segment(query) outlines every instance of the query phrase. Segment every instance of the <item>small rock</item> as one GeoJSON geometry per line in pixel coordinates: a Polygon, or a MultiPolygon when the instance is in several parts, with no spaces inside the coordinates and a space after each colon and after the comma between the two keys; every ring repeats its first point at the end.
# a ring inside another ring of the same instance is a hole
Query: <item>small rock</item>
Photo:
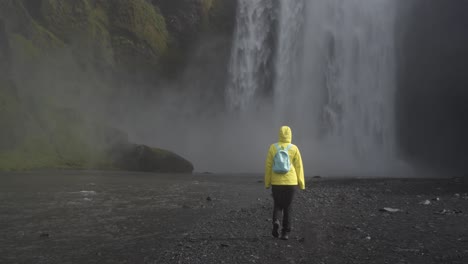
{"type": "Polygon", "coordinates": [[[460,214],[463,212],[460,210],[450,210],[445,209],[441,210],[433,213],[436,214],[442,215],[455,214],[460,214]]]}
{"type": "Polygon", "coordinates": [[[421,250],[417,249],[413,249],[409,248],[409,249],[404,248],[400,248],[398,247],[392,250],[395,252],[406,252],[417,253],[421,250]]]}
{"type": "Polygon", "coordinates": [[[463,178],[461,177],[455,177],[453,178],[452,178],[455,183],[462,183],[463,182],[463,178]]]}
{"type": "Polygon", "coordinates": [[[220,247],[225,248],[230,246],[227,244],[222,243],[221,242],[220,247]]]}
{"type": "Polygon", "coordinates": [[[40,236],[42,238],[49,238],[50,237],[48,233],[41,233],[40,236]]]}
{"type": "Polygon", "coordinates": [[[456,198],[460,198],[460,194],[456,193],[454,195],[456,198]]]}
{"type": "Polygon", "coordinates": [[[263,180],[258,180],[257,183],[263,183],[263,180]]]}
{"type": "Polygon", "coordinates": [[[96,192],[94,191],[88,191],[82,190],[84,191],[80,191],[80,195],[81,194],[85,196],[91,196],[96,195],[96,192]]]}
{"type": "Polygon", "coordinates": [[[379,210],[379,211],[384,212],[394,213],[402,211],[400,209],[385,207],[380,209],[379,210]]]}
{"type": "Polygon", "coordinates": [[[319,179],[323,178],[319,175],[317,175],[312,177],[315,179],[319,179]]]}
{"type": "Polygon", "coordinates": [[[370,236],[366,236],[365,240],[366,239],[367,240],[371,240],[371,237],[370,236]]]}
{"type": "Polygon", "coordinates": [[[212,199],[209,195],[206,199],[206,201],[212,201],[212,199]]]}
{"type": "Polygon", "coordinates": [[[421,202],[420,203],[420,204],[425,205],[429,205],[432,203],[428,200],[426,200],[421,202]]]}
{"type": "Polygon", "coordinates": [[[438,197],[436,197],[431,200],[435,201],[440,201],[440,198],[438,197]]]}

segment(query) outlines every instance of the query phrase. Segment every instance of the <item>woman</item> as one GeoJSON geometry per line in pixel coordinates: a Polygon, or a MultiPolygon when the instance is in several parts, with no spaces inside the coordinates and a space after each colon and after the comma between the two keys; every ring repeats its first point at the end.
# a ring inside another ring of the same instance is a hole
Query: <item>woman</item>
{"type": "Polygon", "coordinates": [[[291,144],[292,136],[291,129],[287,126],[281,126],[279,134],[279,142],[271,145],[268,152],[265,168],[265,187],[268,188],[272,187],[272,193],[274,201],[273,218],[272,217],[273,225],[272,234],[275,238],[279,237],[279,231],[280,223],[279,219],[282,213],[282,222],[281,239],[285,240],[289,239],[288,235],[291,230],[291,206],[295,190],[297,185],[301,190],[305,189],[304,173],[302,161],[300,152],[297,146],[291,144]]]}

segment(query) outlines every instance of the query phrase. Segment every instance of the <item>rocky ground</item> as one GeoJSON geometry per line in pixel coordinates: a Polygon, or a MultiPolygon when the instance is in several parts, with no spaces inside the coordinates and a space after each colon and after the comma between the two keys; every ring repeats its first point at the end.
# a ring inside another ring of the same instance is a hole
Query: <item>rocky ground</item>
{"type": "Polygon", "coordinates": [[[288,241],[271,238],[271,193],[264,189],[260,175],[188,175],[109,172],[88,172],[40,173],[0,175],[0,263],[468,263],[468,184],[461,179],[307,179],[307,191],[298,191],[295,198],[294,229],[288,241]]]}

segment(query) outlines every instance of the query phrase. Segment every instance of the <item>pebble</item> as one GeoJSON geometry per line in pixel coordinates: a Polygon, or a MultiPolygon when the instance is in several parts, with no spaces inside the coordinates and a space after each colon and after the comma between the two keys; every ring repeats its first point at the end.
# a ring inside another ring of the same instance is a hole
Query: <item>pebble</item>
{"type": "Polygon", "coordinates": [[[429,205],[432,203],[428,200],[426,200],[421,202],[420,203],[420,204],[425,205],[429,205]]]}
{"type": "Polygon", "coordinates": [[[402,210],[395,208],[385,207],[381,209],[379,209],[379,211],[393,213],[399,212],[402,210]]]}

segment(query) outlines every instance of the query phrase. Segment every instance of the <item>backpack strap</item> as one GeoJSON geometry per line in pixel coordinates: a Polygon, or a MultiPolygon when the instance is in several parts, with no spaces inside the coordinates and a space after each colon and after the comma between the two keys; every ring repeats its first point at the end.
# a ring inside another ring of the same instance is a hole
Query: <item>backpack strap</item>
{"type": "Polygon", "coordinates": [[[281,149],[278,143],[276,143],[274,144],[278,152],[280,149],[281,149]]]}
{"type": "MultiPolygon", "coordinates": [[[[280,148],[279,143],[276,143],[274,144],[277,150],[277,151],[281,150],[281,146],[280,148]]],[[[284,150],[288,151],[292,148],[292,144],[289,144],[284,150]]]]}

